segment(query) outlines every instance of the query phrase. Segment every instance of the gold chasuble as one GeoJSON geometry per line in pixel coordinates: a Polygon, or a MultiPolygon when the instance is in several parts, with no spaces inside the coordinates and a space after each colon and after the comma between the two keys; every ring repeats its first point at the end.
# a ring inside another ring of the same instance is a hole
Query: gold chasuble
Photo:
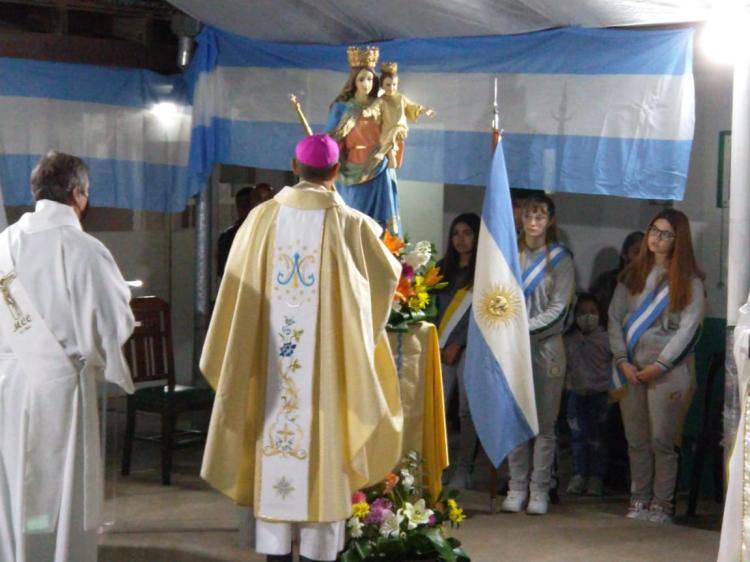
{"type": "Polygon", "coordinates": [[[212,486],[244,506],[254,507],[257,517],[264,518],[258,502],[263,479],[279,475],[263,474],[264,430],[269,414],[266,410],[266,388],[269,346],[271,301],[273,282],[281,274],[275,241],[280,210],[284,207],[301,210],[325,209],[321,236],[301,240],[300,244],[319,247],[319,289],[311,400],[311,422],[301,429],[309,443],[307,466],[307,517],[292,520],[315,522],[331,522],[347,519],[351,512],[351,492],[383,480],[400,460],[403,417],[397,376],[385,329],[401,267],[379,239],[380,227],[369,217],[346,206],[338,194],[314,183],[303,182],[283,189],[274,199],[256,208],[243,223],[232,245],[201,359],[201,369],[216,395],[201,475],[212,486]]]}

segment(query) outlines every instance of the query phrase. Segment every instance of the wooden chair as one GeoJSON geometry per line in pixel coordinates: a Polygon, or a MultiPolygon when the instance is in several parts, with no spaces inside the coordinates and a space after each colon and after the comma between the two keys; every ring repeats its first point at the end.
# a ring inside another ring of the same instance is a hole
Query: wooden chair
{"type": "Polygon", "coordinates": [[[171,481],[173,450],[205,442],[205,432],[193,430],[177,430],[177,417],[185,413],[212,409],[213,393],[210,389],[175,384],[175,374],[169,304],[160,298],[150,296],[133,298],[131,305],[136,321],[136,327],[133,334],[123,348],[137,389],[135,393],[127,397],[127,418],[121,469],[123,475],[130,475],[133,440],[146,441],[161,445],[162,484],[169,485],[171,481]],[[161,416],[161,433],[154,435],[135,435],[136,415],[139,410],[161,416]]]}

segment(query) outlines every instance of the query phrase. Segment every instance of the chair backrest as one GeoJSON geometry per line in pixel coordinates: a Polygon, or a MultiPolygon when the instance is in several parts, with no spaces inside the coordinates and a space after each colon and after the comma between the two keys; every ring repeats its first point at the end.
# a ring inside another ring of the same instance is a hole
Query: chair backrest
{"type": "Polygon", "coordinates": [[[132,335],[124,347],[124,352],[132,373],[133,382],[140,386],[163,384],[173,390],[175,383],[173,348],[169,304],[162,299],[152,296],[134,297],[131,301],[131,306],[136,322],[136,326],[132,335]]]}

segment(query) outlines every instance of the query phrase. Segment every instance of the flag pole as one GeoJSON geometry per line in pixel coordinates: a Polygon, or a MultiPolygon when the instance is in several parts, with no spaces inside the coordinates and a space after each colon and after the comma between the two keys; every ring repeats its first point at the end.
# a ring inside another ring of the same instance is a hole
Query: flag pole
{"type": "MultiPolygon", "coordinates": [[[[498,82],[497,77],[494,77],[493,112],[491,131],[491,146],[493,155],[501,139],[500,118],[498,100],[498,82]]],[[[495,513],[494,505],[498,490],[498,470],[490,463],[489,493],[490,513],[495,513]]]]}
{"type": "Polygon", "coordinates": [[[498,101],[498,81],[496,76],[494,79],[493,114],[492,125],[492,152],[494,152],[501,138],[502,131],[500,128],[500,117],[498,101]]]}

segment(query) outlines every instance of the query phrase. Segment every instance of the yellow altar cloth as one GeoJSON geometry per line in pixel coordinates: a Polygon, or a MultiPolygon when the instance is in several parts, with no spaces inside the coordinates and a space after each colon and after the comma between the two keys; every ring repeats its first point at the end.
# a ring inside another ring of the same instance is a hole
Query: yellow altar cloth
{"type": "Polygon", "coordinates": [[[403,455],[413,450],[418,452],[423,459],[426,473],[426,487],[434,500],[438,497],[442,489],[441,475],[449,463],[439,342],[437,328],[432,323],[420,322],[410,326],[408,332],[390,332],[389,336],[391,348],[395,359],[399,377],[404,420],[403,431],[403,455]]]}

